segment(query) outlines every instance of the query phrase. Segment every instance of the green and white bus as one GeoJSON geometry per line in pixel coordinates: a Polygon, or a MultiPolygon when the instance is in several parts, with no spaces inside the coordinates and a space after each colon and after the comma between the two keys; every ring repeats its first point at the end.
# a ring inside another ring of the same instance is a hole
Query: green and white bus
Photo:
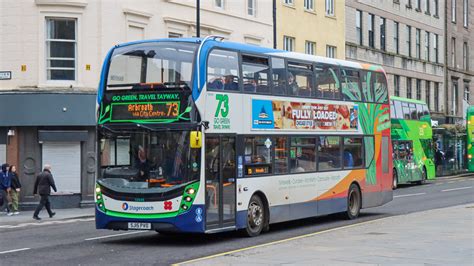
{"type": "Polygon", "coordinates": [[[468,171],[473,172],[474,172],[474,158],[473,160],[474,154],[474,150],[473,146],[474,140],[474,106],[470,106],[467,111],[467,115],[466,119],[467,123],[466,127],[467,131],[467,167],[468,171]]]}
{"type": "Polygon", "coordinates": [[[432,136],[431,119],[429,111],[426,103],[422,101],[392,96],[390,99],[391,109],[391,134],[393,149],[393,188],[395,189],[400,184],[406,184],[416,182],[420,184],[424,183],[428,179],[435,179],[434,150],[432,136]]]}

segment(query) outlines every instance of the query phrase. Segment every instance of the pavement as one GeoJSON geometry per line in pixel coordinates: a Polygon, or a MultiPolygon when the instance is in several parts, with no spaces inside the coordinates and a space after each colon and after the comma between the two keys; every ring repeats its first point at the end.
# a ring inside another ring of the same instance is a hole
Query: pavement
{"type": "Polygon", "coordinates": [[[69,220],[73,219],[90,218],[95,216],[94,208],[81,208],[59,209],[54,209],[53,207],[53,212],[57,213],[53,218],[49,218],[48,212],[44,209],[41,211],[39,215],[42,219],[41,221],[37,221],[32,218],[34,211],[22,211],[17,215],[8,216],[4,213],[0,213],[0,228],[10,226],[15,226],[20,224],[31,223],[43,223],[47,222],[69,220]]]}
{"type": "Polygon", "coordinates": [[[412,264],[455,265],[474,265],[474,204],[457,206],[383,218],[305,235],[214,255],[208,257],[181,263],[185,265],[314,265],[338,265],[342,264],[361,265],[412,264]]]}

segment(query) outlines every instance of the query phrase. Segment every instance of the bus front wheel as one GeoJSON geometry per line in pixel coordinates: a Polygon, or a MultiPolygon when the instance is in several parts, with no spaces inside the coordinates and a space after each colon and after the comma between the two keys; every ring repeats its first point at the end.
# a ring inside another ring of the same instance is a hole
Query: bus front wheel
{"type": "Polygon", "coordinates": [[[361,193],[359,188],[357,185],[353,183],[349,188],[348,196],[347,201],[347,205],[346,218],[351,220],[356,218],[359,216],[362,203],[361,197],[361,193]]]}
{"type": "Polygon", "coordinates": [[[266,222],[265,214],[266,216],[265,209],[262,199],[257,195],[253,195],[250,200],[248,208],[247,219],[247,225],[244,231],[245,235],[251,237],[257,236],[261,233],[265,226],[265,220],[266,222]]]}

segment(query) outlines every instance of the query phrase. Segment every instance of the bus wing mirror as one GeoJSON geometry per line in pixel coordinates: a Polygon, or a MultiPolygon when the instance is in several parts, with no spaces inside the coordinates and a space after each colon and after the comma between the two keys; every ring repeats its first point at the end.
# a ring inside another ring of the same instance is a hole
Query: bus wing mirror
{"type": "Polygon", "coordinates": [[[201,148],[202,144],[202,132],[200,131],[191,131],[190,138],[190,144],[191,148],[201,148]]]}

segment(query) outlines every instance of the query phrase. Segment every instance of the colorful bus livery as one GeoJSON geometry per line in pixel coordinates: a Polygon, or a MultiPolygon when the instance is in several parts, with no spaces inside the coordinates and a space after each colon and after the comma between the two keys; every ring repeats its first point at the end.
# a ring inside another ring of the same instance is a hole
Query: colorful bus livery
{"type": "Polygon", "coordinates": [[[386,76],[380,67],[229,42],[223,42],[211,37],[204,39],[162,39],[124,44],[114,47],[105,61],[98,96],[98,175],[96,187],[96,225],[97,229],[174,231],[207,233],[240,230],[250,236],[256,236],[274,223],[334,213],[343,213],[350,219],[356,218],[362,208],[379,206],[393,200],[390,126],[390,109],[386,76]]]}
{"type": "Polygon", "coordinates": [[[391,105],[391,124],[392,128],[391,132],[393,149],[393,188],[397,188],[398,184],[406,184],[414,182],[423,183],[428,179],[435,179],[434,149],[432,138],[431,118],[429,113],[428,108],[424,102],[411,99],[396,97],[391,97],[390,101],[391,105]]]}
{"type": "Polygon", "coordinates": [[[473,172],[474,172],[474,146],[473,148],[474,140],[474,106],[470,106],[467,111],[466,118],[467,141],[467,167],[468,171],[473,172]]]}

